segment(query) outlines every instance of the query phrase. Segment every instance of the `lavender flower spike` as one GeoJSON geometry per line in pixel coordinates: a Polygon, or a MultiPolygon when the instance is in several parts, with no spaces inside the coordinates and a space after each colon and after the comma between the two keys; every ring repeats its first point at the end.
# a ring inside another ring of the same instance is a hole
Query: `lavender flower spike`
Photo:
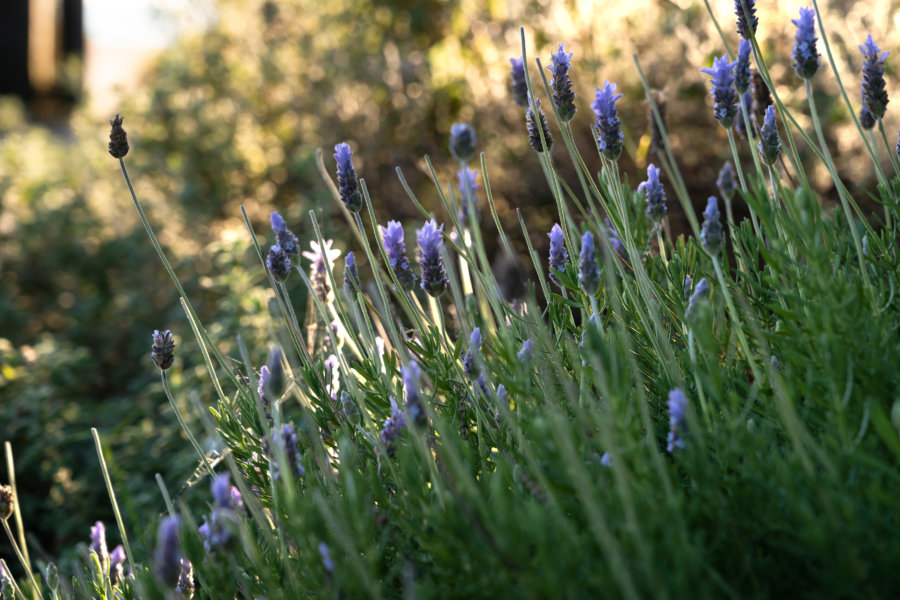
{"type": "Polygon", "coordinates": [[[712,69],[701,69],[701,72],[711,76],[711,94],[714,99],[714,114],[716,119],[722,127],[728,129],[732,128],[737,114],[737,95],[734,86],[735,79],[733,72],[735,64],[728,61],[727,55],[722,55],[721,57],[714,59],[712,69]]]}
{"type": "Polygon", "coordinates": [[[292,262],[288,253],[278,245],[272,245],[266,260],[266,265],[273,278],[279,282],[284,282],[292,270],[292,262]]]}
{"type": "Polygon", "coordinates": [[[380,438],[388,457],[393,457],[396,452],[396,443],[406,425],[406,421],[394,398],[390,396],[391,416],[385,420],[383,428],[380,433],[380,438]]]}
{"type": "Polygon", "coordinates": [[[389,264],[402,288],[408,291],[413,289],[418,278],[412,271],[407,256],[403,227],[399,222],[393,220],[388,222],[387,227],[380,227],[383,238],[383,246],[388,258],[389,264]]]}
{"type": "Polygon", "coordinates": [[[524,64],[523,59],[514,57],[509,59],[512,66],[511,74],[511,87],[516,104],[522,107],[528,106],[528,92],[524,64]]]}
{"type": "Polygon", "coordinates": [[[716,255],[721,247],[723,241],[722,228],[716,197],[712,196],[708,198],[707,207],[703,213],[704,219],[701,229],[700,235],[702,246],[712,255],[716,255]]]}
{"type": "Polygon", "coordinates": [[[291,232],[287,227],[283,219],[278,212],[272,212],[270,218],[271,225],[276,237],[276,242],[273,246],[278,246],[292,258],[296,259],[299,253],[299,241],[296,235],[291,232]]]}
{"type": "MultiPolygon", "coordinates": [[[[560,286],[560,282],[552,271],[565,271],[566,266],[569,262],[569,255],[565,245],[565,239],[561,228],[559,224],[555,224],[548,235],[550,239],[549,266],[551,270],[549,277],[550,281],[560,286]]],[[[897,145],[900,146],[900,141],[897,145]]]]}
{"type": "Polygon", "coordinates": [[[553,101],[557,108],[560,119],[564,122],[571,121],[577,110],[574,103],[575,95],[572,89],[572,83],[568,71],[572,68],[571,59],[574,53],[565,53],[563,44],[560,44],[557,52],[551,55],[551,65],[547,67],[552,74],[553,101]]]}
{"type": "Polygon", "coordinates": [[[692,294],[690,296],[685,314],[686,319],[690,319],[694,313],[699,302],[707,298],[709,291],[709,285],[706,278],[702,278],[697,283],[692,294]]]}
{"type": "Polygon", "coordinates": [[[164,371],[171,367],[174,362],[174,351],[175,345],[171,330],[165,330],[161,332],[158,330],[154,330],[152,337],[151,358],[156,366],[161,370],[164,371]]]}
{"type": "Polygon", "coordinates": [[[720,169],[716,183],[720,193],[725,200],[730,200],[733,196],[737,187],[734,170],[730,162],[726,161],[720,169]]]}
{"type": "Polygon", "coordinates": [[[677,448],[684,449],[686,446],[684,439],[688,431],[686,418],[687,406],[687,399],[682,390],[675,388],[669,393],[668,402],[668,410],[670,418],[670,430],[667,437],[667,450],[670,454],[677,448]]]}
{"type": "Polygon", "coordinates": [[[582,243],[578,277],[580,285],[588,296],[593,296],[599,290],[601,270],[596,257],[596,249],[592,232],[586,232],[582,238],[582,243]]]}
{"type": "Polygon", "coordinates": [[[792,51],[793,66],[795,71],[800,78],[808,80],[814,76],[819,67],[819,55],[816,49],[816,43],[817,39],[815,35],[816,13],[814,9],[800,7],[799,12],[799,18],[791,21],[797,28],[795,42],[792,51]]]}
{"type": "Polygon", "coordinates": [[[416,232],[419,246],[419,259],[421,270],[421,288],[433,297],[439,297],[446,289],[449,282],[441,253],[443,224],[438,228],[433,218],[427,222],[416,232]]]}
{"type": "Polygon", "coordinates": [[[469,161],[475,153],[476,137],[475,132],[471,125],[467,123],[456,123],[451,126],[449,146],[451,153],[457,160],[464,163],[469,161]]]}
{"type": "Polygon", "coordinates": [[[740,95],[749,90],[751,77],[750,64],[750,57],[752,46],[747,40],[742,38],[739,42],[738,54],[735,66],[735,88],[740,95]]]}
{"type": "Polygon", "coordinates": [[[543,112],[540,108],[540,100],[535,99],[535,107],[537,111],[537,117],[531,107],[528,107],[526,114],[526,126],[529,137],[529,143],[531,147],[535,152],[542,153],[544,149],[541,138],[542,135],[548,151],[552,148],[553,142],[552,136],[545,116],[543,112]]]}
{"type": "Polygon", "coordinates": [[[354,213],[358,213],[362,207],[362,196],[360,191],[356,172],[351,159],[352,153],[348,144],[343,142],[336,145],[334,157],[337,164],[337,174],[339,194],[342,201],[348,210],[354,213]]]}
{"type": "Polygon", "coordinates": [[[667,212],[665,192],[659,180],[659,176],[660,170],[652,163],[647,166],[647,180],[639,184],[638,191],[644,193],[647,205],[646,212],[649,219],[655,223],[659,223],[663,218],[667,212]]]}
{"type": "Polygon", "coordinates": [[[168,586],[175,586],[180,568],[180,538],[179,534],[180,518],[176,516],[167,516],[161,520],[158,531],[157,544],[154,556],[154,566],[157,577],[168,586]]]}
{"type": "Polygon", "coordinates": [[[591,105],[595,113],[596,119],[595,125],[599,149],[608,159],[614,161],[618,159],[621,154],[623,147],[624,134],[621,128],[621,122],[618,117],[615,103],[624,96],[616,93],[617,84],[606,81],[603,88],[597,88],[594,102],[591,105]]]}
{"type": "Polygon", "coordinates": [[[758,25],[758,18],[756,15],[755,0],[735,0],[735,13],[737,17],[737,29],[742,38],[746,40],[750,40],[758,25]],[[743,9],[746,5],[746,11],[743,9]]]}
{"type": "Polygon", "coordinates": [[[532,339],[526,339],[523,343],[521,348],[517,355],[518,360],[523,363],[529,363],[533,357],[533,353],[534,343],[532,339]]]}
{"type": "Polygon", "coordinates": [[[409,416],[416,425],[422,426],[427,423],[427,416],[421,402],[420,393],[422,374],[421,368],[415,360],[410,360],[408,364],[401,368],[401,374],[406,397],[406,409],[409,416]]]}
{"type": "Polygon", "coordinates": [[[774,106],[768,105],[766,112],[765,120],[760,132],[760,141],[758,144],[758,149],[761,157],[765,163],[771,166],[776,163],[781,153],[781,144],[777,129],[774,106]]]}
{"type": "Polygon", "coordinates": [[[475,327],[472,332],[469,339],[469,346],[466,353],[463,358],[462,362],[465,375],[470,378],[474,378],[476,372],[477,364],[475,357],[480,350],[482,343],[482,336],[479,327],[475,327]]]}
{"type": "Polygon", "coordinates": [[[866,42],[860,47],[865,59],[863,66],[863,78],[861,87],[863,106],[868,109],[874,119],[879,120],[884,116],[888,99],[887,93],[885,89],[884,71],[885,71],[884,63],[890,52],[881,52],[872,39],[871,35],[868,35],[866,42]]]}
{"type": "Polygon", "coordinates": [[[109,557],[106,539],[105,536],[105,527],[102,521],[97,521],[94,526],[91,527],[90,532],[91,543],[89,549],[92,552],[96,553],[102,566],[107,561],[109,557]]]}

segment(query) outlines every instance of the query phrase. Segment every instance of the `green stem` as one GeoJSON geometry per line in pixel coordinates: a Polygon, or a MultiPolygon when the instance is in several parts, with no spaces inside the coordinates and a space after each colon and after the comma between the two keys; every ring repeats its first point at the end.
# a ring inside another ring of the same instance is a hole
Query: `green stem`
{"type": "MultiPolygon", "coordinates": [[[[17,543],[6,518],[1,519],[5,531],[16,555],[23,567],[26,567],[27,563],[25,558],[17,543]]],[[[26,573],[29,579],[33,589],[33,593],[38,595],[36,597],[43,599],[43,597],[32,572],[31,568],[26,568],[26,573]]]]}
{"type": "Polygon", "coordinates": [[[185,420],[172,394],[168,385],[167,378],[165,370],[160,369],[161,378],[164,390],[177,419],[180,425],[188,437],[190,441],[199,455],[204,465],[212,478],[215,478],[215,472],[209,463],[205,454],[202,450],[194,435],[185,420]]]}
{"type": "Polygon", "coordinates": [[[96,428],[91,428],[92,435],[95,442],[95,446],[102,472],[116,520],[132,573],[136,575],[138,572],[130,546],[123,521],[105,459],[99,434],[96,428]]]}
{"type": "Polygon", "coordinates": [[[731,294],[726,281],[719,261],[717,256],[713,255],[712,260],[719,284],[721,288],[730,314],[733,320],[733,327],[737,334],[741,347],[745,354],[755,381],[761,382],[761,374],[750,350],[749,344],[743,331],[743,328],[739,314],[735,308],[731,294]]]}

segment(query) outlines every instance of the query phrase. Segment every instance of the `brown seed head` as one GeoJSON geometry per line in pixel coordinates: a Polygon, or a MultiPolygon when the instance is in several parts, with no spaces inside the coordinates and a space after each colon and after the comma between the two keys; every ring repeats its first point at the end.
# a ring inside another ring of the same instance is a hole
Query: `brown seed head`
{"type": "Polygon", "coordinates": [[[111,129],[108,149],[110,154],[115,158],[120,159],[124,157],[129,152],[129,146],[126,133],[122,126],[123,118],[116,114],[115,118],[110,121],[111,129]]]}
{"type": "Polygon", "coordinates": [[[5,520],[12,516],[14,511],[14,499],[12,489],[9,485],[2,485],[0,488],[0,520],[5,520]]]}

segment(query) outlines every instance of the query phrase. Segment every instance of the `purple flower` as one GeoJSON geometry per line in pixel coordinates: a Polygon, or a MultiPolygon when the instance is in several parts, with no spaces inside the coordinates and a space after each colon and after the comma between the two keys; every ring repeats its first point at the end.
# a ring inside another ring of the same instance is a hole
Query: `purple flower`
{"type": "Polygon", "coordinates": [[[549,264],[551,272],[549,276],[550,281],[560,286],[560,282],[552,271],[565,271],[566,266],[569,262],[569,255],[565,245],[565,241],[562,229],[559,224],[555,224],[548,235],[550,239],[549,264]]]}
{"type": "Polygon", "coordinates": [[[697,283],[692,294],[690,296],[685,314],[685,318],[690,319],[694,313],[699,302],[706,299],[709,293],[709,285],[706,278],[702,278],[697,283]]]}
{"type": "Polygon", "coordinates": [[[583,234],[580,258],[578,279],[582,288],[588,296],[593,296],[599,290],[601,271],[596,255],[596,251],[593,234],[589,231],[583,234]]]}
{"type": "Polygon", "coordinates": [[[340,254],[340,250],[332,249],[333,240],[323,240],[322,247],[317,241],[310,242],[311,250],[302,253],[303,257],[310,261],[310,279],[314,293],[324,304],[328,304],[334,299],[328,277],[328,270],[333,270],[334,262],[340,254]]]}
{"type": "Polygon", "coordinates": [[[118,582],[124,580],[124,563],[126,559],[126,555],[123,546],[120,544],[113,549],[109,554],[109,570],[111,582],[114,586],[118,582]]]}
{"type": "Polygon", "coordinates": [[[675,388],[669,393],[668,402],[668,409],[670,420],[670,430],[667,437],[667,450],[670,454],[677,448],[684,449],[686,445],[683,438],[687,433],[686,410],[687,412],[687,400],[684,394],[679,388],[675,388]]]}
{"type": "Polygon", "coordinates": [[[540,100],[535,100],[535,107],[537,110],[537,117],[530,106],[528,108],[526,112],[526,126],[529,137],[529,144],[534,151],[540,153],[544,151],[544,147],[541,137],[543,134],[543,140],[548,151],[552,148],[553,142],[552,136],[545,116],[543,112],[540,108],[540,100]]]}
{"type": "Polygon", "coordinates": [[[800,7],[799,12],[799,18],[791,21],[797,28],[795,42],[792,51],[793,67],[798,76],[807,80],[813,78],[819,67],[819,55],[816,48],[817,39],[815,35],[816,13],[814,9],[800,7]]]}
{"type": "Polygon", "coordinates": [[[863,78],[861,88],[863,105],[871,114],[874,120],[879,120],[884,116],[888,99],[887,93],[885,89],[884,71],[885,71],[884,63],[890,52],[881,52],[869,34],[866,41],[860,48],[865,59],[863,66],[863,78]]]}
{"type": "Polygon", "coordinates": [[[416,276],[412,271],[407,256],[403,227],[399,222],[393,220],[388,222],[387,227],[380,227],[383,238],[382,244],[387,255],[390,266],[402,288],[408,291],[414,287],[417,280],[416,276]]]}
{"type": "Polygon", "coordinates": [[[456,123],[451,126],[449,146],[451,154],[459,161],[464,163],[469,161],[475,153],[476,137],[475,132],[471,125],[467,123],[456,123]]]}
{"type": "Polygon", "coordinates": [[[692,279],[689,275],[685,275],[683,282],[683,290],[684,298],[687,299],[690,297],[692,285],[692,279]]]}
{"type": "Polygon", "coordinates": [[[336,145],[334,157],[337,164],[337,171],[338,187],[341,200],[349,211],[357,213],[361,210],[362,204],[362,196],[360,191],[356,172],[352,162],[352,151],[347,143],[343,142],[336,145]]]}
{"type": "Polygon", "coordinates": [[[523,363],[528,363],[532,360],[534,343],[532,339],[526,339],[523,343],[521,349],[517,355],[518,360],[523,363]]]}
{"type": "Polygon", "coordinates": [[[354,253],[350,250],[345,257],[344,278],[344,284],[355,292],[361,289],[360,286],[360,282],[358,274],[357,265],[354,253]]]}
{"type": "Polygon", "coordinates": [[[463,370],[466,376],[471,379],[475,378],[477,367],[477,362],[476,357],[480,350],[482,343],[482,336],[479,327],[475,327],[472,332],[469,339],[469,346],[462,360],[463,370]]]}
{"type": "Polygon", "coordinates": [[[712,255],[716,255],[721,247],[723,241],[722,228],[716,197],[712,196],[708,198],[707,207],[703,213],[704,219],[701,229],[700,235],[702,246],[712,255]]]}
{"type": "Polygon", "coordinates": [[[276,242],[274,246],[278,246],[291,257],[295,259],[299,252],[299,240],[286,226],[285,222],[278,212],[272,212],[270,218],[271,225],[276,237],[276,242]]]}
{"type": "Polygon", "coordinates": [[[335,564],[331,557],[330,550],[328,546],[325,542],[320,542],[318,545],[318,551],[320,555],[322,562],[323,566],[328,573],[332,573],[335,568],[335,564]]]}
{"type": "Polygon", "coordinates": [[[230,474],[227,472],[217,476],[212,480],[211,487],[211,493],[215,507],[232,509],[232,502],[230,478],[230,474]]]}
{"type": "Polygon", "coordinates": [[[410,360],[408,364],[401,368],[401,375],[406,398],[406,410],[413,422],[420,426],[425,425],[427,421],[427,416],[420,400],[420,393],[422,373],[421,369],[415,360],[410,360]]]}
{"type": "Polygon", "coordinates": [[[468,217],[471,211],[475,211],[476,218],[480,221],[480,213],[477,212],[477,198],[475,192],[479,186],[476,180],[479,173],[478,170],[466,167],[457,171],[458,188],[460,192],[461,204],[461,208],[459,214],[459,218],[463,226],[467,226],[468,221],[468,217]]]}
{"type": "Polygon", "coordinates": [[[727,54],[714,59],[712,69],[701,69],[701,72],[711,76],[711,94],[714,99],[714,116],[723,128],[730,129],[733,125],[737,111],[737,95],[734,86],[735,79],[733,72],[735,64],[728,61],[727,54]]]}
{"type": "Polygon", "coordinates": [[[618,159],[621,154],[623,147],[624,134],[621,128],[621,122],[618,117],[615,103],[624,96],[616,93],[617,85],[606,81],[603,88],[597,88],[595,98],[591,105],[595,113],[596,119],[595,125],[598,145],[601,152],[610,160],[614,161],[618,159]]]}
{"type": "Polygon", "coordinates": [[[877,120],[867,106],[863,105],[860,112],[859,117],[860,126],[866,130],[870,130],[874,128],[877,123],[877,120]]]}
{"type": "Polygon", "coordinates": [[[176,516],[166,516],[160,522],[158,530],[156,549],[154,555],[154,566],[157,577],[170,588],[175,585],[178,577],[181,556],[179,531],[180,527],[180,518],[176,516]]]}
{"type": "Polygon", "coordinates": [[[612,460],[608,452],[604,452],[600,460],[600,464],[607,467],[611,467],[612,465],[612,460]]]}
{"type": "Polygon", "coordinates": [[[558,111],[560,119],[565,122],[571,121],[577,111],[574,102],[575,94],[572,88],[572,83],[568,72],[572,68],[571,59],[574,53],[565,53],[563,44],[560,44],[557,52],[551,55],[551,65],[547,67],[552,73],[551,86],[554,92],[552,97],[558,111]]]}
{"type": "Polygon", "coordinates": [[[730,162],[726,161],[720,169],[716,183],[720,193],[725,199],[731,199],[733,196],[737,187],[734,170],[730,162]]]}
{"type": "Polygon", "coordinates": [[[735,0],[735,13],[737,17],[737,30],[743,39],[750,40],[758,25],[758,18],[756,15],[755,0],[735,0]],[[746,13],[743,8],[742,4],[746,6],[746,13]]]}
{"type": "Polygon", "coordinates": [[[281,468],[278,463],[279,453],[283,452],[288,464],[289,471],[296,477],[302,477],[305,473],[299,449],[299,442],[293,422],[282,426],[280,430],[276,428],[272,429],[269,435],[264,441],[264,449],[269,457],[271,473],[274,480],[280,479],[281,468]]]}
{"type": "Polygon", "coordinates": [[[102,521],[97,521],[94,526],[91,527],[90,534],[91,543],[89,549],[92,552],[96,553],[102,566],[109,558],[105,534],[105,527],[102,521]]]}
{"type": "Polygon", "coordinates": [[[445,291],[449,281],[441,253],[443,224],[438,228],[433,218],[424,224],[422,228],[417,230],[417,239],[419,247],[419,260],[421,271],[421,287],[431,296],[438,297],[445,291]]]}
{"type": "Polygon", "coordinates": [[[514,57],[509,59],[512,66],[511,75],[511,86],[515,102],[520,106],[525,107],[528,105],[528,92],[524,64],[523,59],[514,57]]]}
{"type": "Polygon", "coordinates": [[[775,164],[781,153],[781,144],[777,129],[774,106],[770,105],[767,109],[764,123],[760,131],[760,141],[758,144],[758,149],[761,157],[765,163],[771,166],[775,164]]]}
{"type": "Polygon", "coordinates": [[[180,561],[180,571],[175,588],[175,592],[182,598],[192,599],[195,589],[194,585],[192,564],[189,560],[182,558],[180,561]]]}
{"type": "Polygon", "coordinates": [[[665,192],[659,180],[659,176],[660,170],[652,163],[647,166],[647,180],[639,184],[638,191],[644,193],[647,205],[646,212],[649,219],[655,223],[659,223],[663,218],[667,212],[665,192]]]}
{"type": "Polygon", "coordinates": [[[739,42],[738,56],[735,65],[735,87],[738,93],[742,94],[749,89],[751,76],[750,67],[750,57],[752,46],[747,40],[742,38],[739,42]]]}
{"type": "Polygon", "coordinates": [[[380,438],[383,446],[388,456],[393,457],[396,452],[396,443],[406,425],[406,421],[394,398],[390,396],[391,416],[386,419],[382,430],[380,433],[380,438]]]}
{"type": "Polygon", "coordinates": [[[164,371],[171,367],[174,362],[174,351],[175,345],[171,330],[165,330],[161,332],[158,330],[154,330],[152,337],[151,358],[156,366],[161,370],[164,371]]]}
{"type": "Polygon", "coordinates": [[[281,282],[285,281],[291,271],[292,267],[291,257],[278,245],[272,245],[270,249],[266,262],[267,267],[273,278],[277,281],[281,282]]]}

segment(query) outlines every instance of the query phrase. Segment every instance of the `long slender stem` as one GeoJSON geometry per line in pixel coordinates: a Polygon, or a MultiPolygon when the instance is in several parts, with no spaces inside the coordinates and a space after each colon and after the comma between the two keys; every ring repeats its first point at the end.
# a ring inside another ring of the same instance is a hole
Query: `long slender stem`
{"type": "Polygon", "coordinates": [[[184,419],[178,406],[169,388],[165,370],[160,369],[161,378],[164,390],[177,419],[182,429],[185,433],[194,447],[211,477],[215,478],[215,472],[208,461],[206,456],[196,439],[190,428],[184,419]]]}
{"type": "Polygon", "coordinates": [[[11,442],[6,441],[4,445],[8,474],[10,486],[13,492],[14,513],[20,545],[25,559],[24,565],[29,572],[32,568],[26,542],[24,527],[18,500],[18,492],[16,482],[16,476],[11,442]]]}
{"type": "MultiPolygon", "coordinates": [[[[25,567],[27,563],[22,551],[17,543],[9,526],[7,519],[0,519],[2,521],[3,527],[6,533],[15,553],[21,564],[25,567]]],[[[33,593],[37,595],[38,598],[43,598],[42,594],[38,586],[31,569],[27,567],[26,572],[33,589],[33,593]]]]}
{"type": "Polygon", "coordinates": [[[719,284],[721,288],[730,314],[733,321],[733,328],[736,332],[742,349],[743,350],[755,379],[759,383],[761,374],[750,350],[749,344],[744,333],[739,313],[736,310],[719,261],[717,256],[712,256],[712,260],[719,284]]]}
{"type": "Polygon", "coordinates": [[[116,520],[132,573],[136,574],[138,573],[124,524],[118,504],[105,459],[99,434],[96,428],[91,428],[92,435],[95,442],[95,446],[102,472],[116,520]]]}

